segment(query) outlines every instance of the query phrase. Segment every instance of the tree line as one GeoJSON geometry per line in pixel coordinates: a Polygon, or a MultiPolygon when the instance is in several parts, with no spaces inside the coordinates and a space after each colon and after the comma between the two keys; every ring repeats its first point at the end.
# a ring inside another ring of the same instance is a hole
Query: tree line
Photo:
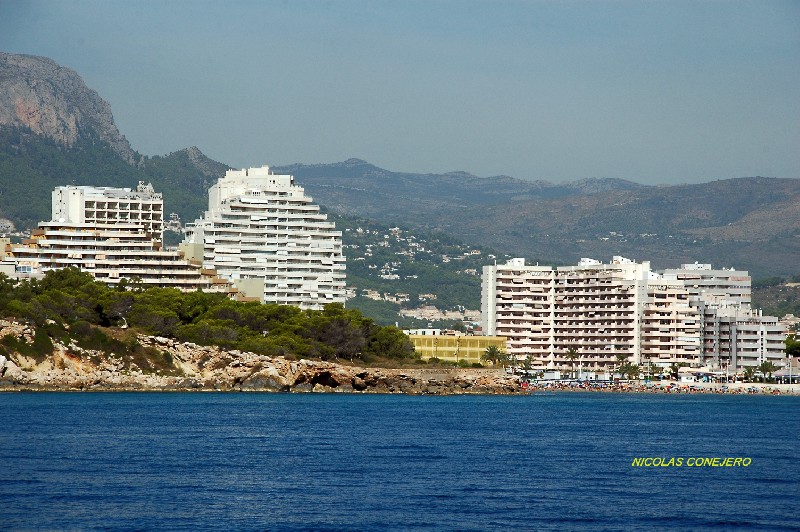
{"type": "MultiPolygon", "coordinates": [[[[396,327],[379,326],[359,312],[336,303],[326,305],[323,310],[303,310],[292,306],[232,301],[223,294],[198,291],[186,293],[170,288],[144,287],[140,282],[124,280],[114,288],[97,281],[91,275],[76,268],[49,271],[42,279],[16,281],[0,274],[0,315],[25,321],[35,327],[37,336],[61,337],[68,331],[70,339],[76,336],[85,343],[90,336],[95,339],[94,344],[103,344],[104,333],[98,327],[131,327],[151,335],[168,337],[202,345],[214,345],[272,356],[283,355],[327,360],[342,359],[369,361],[376,358],[407,359],[416,357],[413,347],[405,334],[396,327]]],[[[4,338],[3,345],[12,348],[18,347],[11,338],[4,338]]]]}

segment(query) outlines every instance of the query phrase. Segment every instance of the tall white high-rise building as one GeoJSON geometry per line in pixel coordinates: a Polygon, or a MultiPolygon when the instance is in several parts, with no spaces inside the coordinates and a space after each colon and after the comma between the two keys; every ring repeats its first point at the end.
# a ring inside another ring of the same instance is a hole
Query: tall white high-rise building
{"type": "Polygon", "coordinates": [[[506,263],[484,267],[482,282],[482,323],[485,334],[507,336],[507,351],[518,359],[529,358],[540,368],[565,368],[576,362],[570,358],[577,356],[582,364],[593,370],[619,365],[621,357],[637,365],[665,367],[677,363],[708,366],[716,369],[755,366],[768,360],[781,366],[784,358],[782,329],[775,318],[763,316],[750,308],[750,278],[747,272],[726,269],[714,270],[708,264],[694,264],[659,272],[651,271],[649,262],[638,263],[615,256],[608,265],[592,259],[582,259],[577,266],[556,267],[526,265],[524,259],[512,259],[506,263]]]}
{"type": "Polygon", "coordinates": [[[342,252],[341,234],[305,193],[303,188],[294,184],[294,176],[274,174],[266,167],[230,170],[209,191],[209,206],[203,217],[186,226],[186,238],[180,246],[188,258],[201,259],[205,267],[212,268],[232,282],[244,296],[262,301],[319,309],[329,302],[345,302],[345,258],[342,252]]]}

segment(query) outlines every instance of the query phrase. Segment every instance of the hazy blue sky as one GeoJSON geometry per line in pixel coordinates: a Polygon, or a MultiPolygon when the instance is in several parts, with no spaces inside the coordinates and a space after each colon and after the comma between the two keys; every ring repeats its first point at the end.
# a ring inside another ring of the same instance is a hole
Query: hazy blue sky
{"type": "Polygon", "coordinates": [[[695,182],[742,176],[800,177],[800,1],[611,2],[546,1],[238,1],[36,1],[0,0],[0,50],[47,56],[75,70],[111,104],[118,126],[139,152],[156,156],[195,144],[211,157],[237,167],[339,161],[355,156],[391,170],[429,172],[463,170],[478,174],[561,181],[587,177],[619,177],[645,183],[695,182]]]}

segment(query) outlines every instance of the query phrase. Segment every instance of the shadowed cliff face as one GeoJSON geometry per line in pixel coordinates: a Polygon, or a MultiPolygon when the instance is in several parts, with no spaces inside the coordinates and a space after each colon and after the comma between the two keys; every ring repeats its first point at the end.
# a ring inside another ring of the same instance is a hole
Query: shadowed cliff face
{"type": "Polygon", "coordinates": [[[29,128],[33,133],[50,138],[62,145],[72,147],[80,138],[95,138],[107,144],[128,164],[137,164],[139,158],[126,139],[119,131],[114,122],[110,106],[95,91],[88,88],[82,79],[75,71],[61,66],[49,59],[43,57],[4,53],[0,52],[0,125],[29,128]]]}

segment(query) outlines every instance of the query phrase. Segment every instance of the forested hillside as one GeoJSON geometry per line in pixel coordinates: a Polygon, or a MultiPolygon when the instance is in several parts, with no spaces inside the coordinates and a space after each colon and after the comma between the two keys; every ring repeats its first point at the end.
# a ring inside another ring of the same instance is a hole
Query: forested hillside
{"type": "MultiPolygon", "coordinates": [[[[18,127],[0,127],[0,218],[8,219],[21,229],[35,227],[38,222],[51,219],[51,193],[56,186],[79,185],[126,187],[135,188],[139,181],[152,182],[156,191],[163,193],[166,212],[177,212],[184,222],[192,221],[207,207],[207,189],[219,177],[200,170],[190,158],[190,150],[184,150],[161,157],[144,157],[140,166],[130,166],[104,143],[81,139],[73,148],[66,148],[47,138],[18,127]]],[[[222,169],[224,165],[216,163],[222,169]]],[[[221,170],[219,176],[225,173],[221,170]]]]}
{"type": "Polygon", "coordinates": [[[341,358],[366,362],[379,358],[409,358],[414,356],[413,348],[404,334],[396,328],[379,326],[356,310],[346,310],[339,304],[329,304],[323,311],[301,310],[295,307],[252,302],[244,303],[229,300],[225,295],[199,292],[183,293],[173,289],[141,287],[134,282],[111,288],[74,268],[47,272],[42,281],[26,280],[17,283],[0,274],[0,316],[27,321],[36,327],[31,343],[9,335],[0,339],[0,354],[8,349],[39,358],[52,351],[52,338],[59,338],[67,345],[72,339],[80,348],[100,349],[133,358],[146,355],[135,341],[135,331],[203,345],[213,345],[261,354],[316,358],[326,360],[341,358]],[[116,336],[107,328],[120,326],[130,331],[116,336]]]}

